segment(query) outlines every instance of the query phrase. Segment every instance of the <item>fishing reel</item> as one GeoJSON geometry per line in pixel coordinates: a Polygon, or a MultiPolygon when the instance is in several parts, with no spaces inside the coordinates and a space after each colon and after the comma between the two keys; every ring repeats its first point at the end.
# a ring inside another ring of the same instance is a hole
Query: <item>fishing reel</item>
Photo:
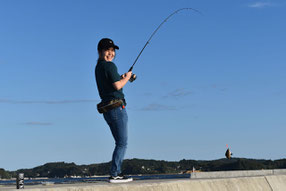
{"type": "MultiPolygon", "coordinates": [[[[133,73],[130,78],[129,80],[131,83],[136,80],[137,76],[137,75],[133,73]]],[[[135,62],[128,71],[129,72],[131,72],[133,69],[133,67],[136,62],[135,62]]]]}
{"type": "Polygon", "coordinates": [[[136,74],[132,74],[130,79],[128,80],[131,82],[135,81],[137,77],[137,75],[136,74]]]}
{"type": "MultiPolygon", "coordinates": [[[[136,74],[132,74],[129,80],[131,82],[135,81],[137,79],[137,75],[136,74]]],[[[121,75],[121,79],[122,79],[124,75],[121,75]]]]}

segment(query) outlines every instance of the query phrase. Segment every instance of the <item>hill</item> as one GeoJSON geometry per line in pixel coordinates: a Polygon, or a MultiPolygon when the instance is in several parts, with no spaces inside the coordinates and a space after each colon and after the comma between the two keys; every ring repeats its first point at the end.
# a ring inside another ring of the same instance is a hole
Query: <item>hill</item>
{"type": "MultiPolygon", "coordinates": [[[[160,174],[183,173],[193,169],[193,167],[198,170],[203,171],[216,171],[239,170],[249,170],[272,169],[279,169],[286,168],[286,159],[274,160],[266,160],[248,159],[242,158],[222,159],[207,161],[186,160],[184,159],[177,162],[176,161],[152,160],[138,159],[130,159],[124,160],[122,168],[123,173],[132,175],[141,174],[160,174]]],[[[26,177],[34,178],[39,177],[46,177],[53,178],[58,177],[58,178],[74,176],[81,176],[81,177],[97,175],[108,175],[111,164],[110,162],[106,163],[95,164],[87,165],[77,165],[74,163],[57,162],[55,163],[49,163],[30,169],[20,169],[16,171],[5,171],[4,169],[0,169],[0,177],[5,178],[16,177],[16,173],[24,173],[26,177]]]]}

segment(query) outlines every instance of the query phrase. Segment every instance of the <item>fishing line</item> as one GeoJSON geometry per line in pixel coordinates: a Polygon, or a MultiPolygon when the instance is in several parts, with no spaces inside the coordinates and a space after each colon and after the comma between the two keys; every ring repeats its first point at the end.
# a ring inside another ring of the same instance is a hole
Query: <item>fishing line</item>
{"type": "MultiPolygon", "coordinates": [[[[165,22],[174,15],[183,10],[189,10],[194,11],[202,15],[203,14],[199,11],[195,9],[191,8],[183,8],[179,9],[170,14],[168,17],[166,17],[154,31],[151,35],[150,37],[144,46],[135,60],[132,66],[130,67],[129,72],[132,71],[134,66],[144,50],[151,40],[156,33],[165,22]]],[[[132,82],[136,79],[136,75],[134,74],[133,74],[130,80],[132,82]]]]}

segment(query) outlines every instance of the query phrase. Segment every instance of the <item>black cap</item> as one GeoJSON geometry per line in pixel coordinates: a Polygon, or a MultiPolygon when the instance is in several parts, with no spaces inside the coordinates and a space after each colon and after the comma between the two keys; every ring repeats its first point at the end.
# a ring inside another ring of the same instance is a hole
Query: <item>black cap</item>
{"type": "Polygon", "coordinates": [[[120,48],[116,45],[114,43],[111,39],[107,38],[104,38],[100,40],[98,44],[98,48],[97,46],[98,51],[105,50],[106,50],[112,47],[115,49],[119,49],[120,48]]]}

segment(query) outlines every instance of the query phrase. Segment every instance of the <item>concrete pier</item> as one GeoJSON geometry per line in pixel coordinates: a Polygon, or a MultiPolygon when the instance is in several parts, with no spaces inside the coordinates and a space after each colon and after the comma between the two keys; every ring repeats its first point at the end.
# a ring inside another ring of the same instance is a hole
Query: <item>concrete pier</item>
{"type": "MultiPolygon", "coordinates": [[[[60,185],[49,185],[25,186],[25,191],[187,191],[191,190],[198,191],[286,191],[286,170],[262,170],[260,171],[232,171],[210,172],[201,172],[194,174],[192,174],[190,179],[170,180],[139,180],[123,184],[112,184],[100,181],[95,183],[84,183],[60,185]]],[[[15,187],[8,186],[10,187],[1,186],[0,190],[16,190],[15,187]]]]}
{"type": "Polygon", "coordinates": [[[191,174],[191,179],[197,179],[216,178],[228,178],[247,177],[265,176],[276,175],[286,175],[286,169],[272,169],[268,170],[246,170],[228,171],[221,171],[203,172],[195,172],[191,174]]]}

